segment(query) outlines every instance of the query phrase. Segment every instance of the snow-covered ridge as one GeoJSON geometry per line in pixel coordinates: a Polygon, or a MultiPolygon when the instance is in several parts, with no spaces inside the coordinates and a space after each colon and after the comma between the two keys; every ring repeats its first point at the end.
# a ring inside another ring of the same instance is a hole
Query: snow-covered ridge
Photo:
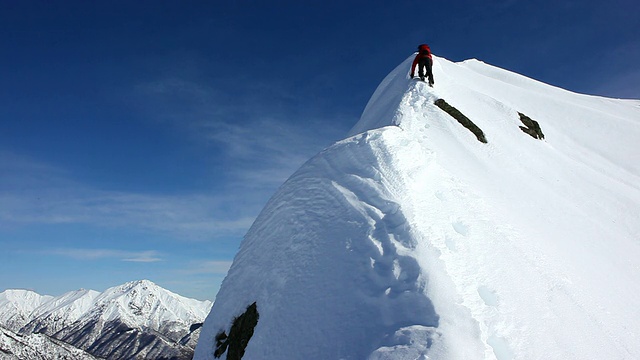
{"type": "Polygon", "coordinates": [[[54,299],[52,296],[44,296],[28,290],[10,289],[0,293],[0,324],[10,329],[18,330],[28,322],[33,314],[34,310],[54,299]]]}
{"type": "Polygon", "coordinates": [[[412,56],[383,79],[348,138],[329,147],[303,165],[271,198],[245,237],[205,323],[195,359],[213,359],[214,337],[223,331],[228,335],[235,319],[255,302],[260,317],[243,359],[497,359],[640,358],[636,337],[640,334],[640,266],[640,152],[634,150],[640,141],[640,101],[611,99],[572,93],[472,59],[458,64],[436,56],[434,65],[435,89],[407,77],[412,56]],[[482,129],[488,141],[483,143],[433,103],[443,98],[482,129]],[[538,122],[547,140],[537,140],[522,131],[519,112],[538,122]]]}
{"type": "Polygon", "coordinates": [[[76,291],[72,291],[51,299],[40,306],[34,309],[30,316],[31,321],[18,329],[19,330],[24,329],[22,333],[29,333],[33,332],[35,324],[41,324],[46,323],[49,331],[52,334],[66,327],[82,318],[94,305],[94,301],[100,293],[93,290],[80,289],[76,291]]]}

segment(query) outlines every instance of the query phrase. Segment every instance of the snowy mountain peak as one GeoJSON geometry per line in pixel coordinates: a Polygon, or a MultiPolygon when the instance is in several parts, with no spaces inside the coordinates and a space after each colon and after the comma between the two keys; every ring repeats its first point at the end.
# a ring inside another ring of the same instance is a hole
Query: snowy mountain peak
{"type": "Polygon", "coordinates": [[[29,290],[17,289],[8,289],[0,293],[0,306],[3,306],[8,303],[14,303],[23,305],[26,307],[34,306],[35,307],[52,298],[51,296],[43,295],[38,294],[33,291],[29,290]]]}
{"type": "Polygon", "coordinates": [[[46,341],[43,337],[29,335],[41,334],[53,338],[54,343],[59,340],[86,350],[99,357],[126,358],[135,357],[190,359],[199,334],[199,327],[211,306],[211,302],[185,298],[162,288],[149,280],[140,280],[113,287],[101,293],[93,290],[82,289],[69,292],[57,297],[41,296],[32,292],[8,290],[0,295],[0,324],[25,337],[25,341],[46,341]],[[15,309],[23,309],[19,314],[15,309]]]}
{"type": "Polygon", "coordinates": [[[51,299],[33,310],[30,316],[33,320],[20,329],[22,333],[40,332],[45,327],[49,333],[53,334],[75,322],[82,318],[91,308],[94,304],[94,302],[100,293],[93,290],[79,289],[81,290],[72,291],[51,299]]]}
{"type": "Polygon", "coordinates": [[[146,290],[155,291],[161,289],[160,287],[151,281],[144,279],[140,280],[137,280],[126,283],[116,287],[112,288],[114,291],[118,290],[124,292],[130,291],[136,288],[146,290]]]}
{"type": "Polygon", "coordinates": [[[108,289],[96,298],[93,311],[95,316],[99,316],[105,320],[121,319],[131,326],[138,325],[157,327],[164,322],[171,321],[193,323],[204,317],[211,305],[207,300],[203,302],[183,297],[160,287],[148,280],[139,280],[108,289]]]}
{"type": "Polygon", "coordinates": [[[0,323],[9,329],[14,331],[18,330],[28,322],[34,310],[54,298],[51,296],[44,296],[29,290],[9,289],[0,293],[0,309],[4,309],[0,313],[0,323]]]}
{"type": "Polygon", "coordinates": [[[640,152],[634,151],[640,142],[640,101],[608,99],[569,92],[475,60],[458,63],[434,57],[435,88],[407,77],[413,55],[384,78],[348,137],[311,158],[274,194],[247,233],[203,327],[195,358],[211,360],[226,352],[243,353],[246,359],[496,359],[640,358],[639,324],[640,260],[640,152]]]}

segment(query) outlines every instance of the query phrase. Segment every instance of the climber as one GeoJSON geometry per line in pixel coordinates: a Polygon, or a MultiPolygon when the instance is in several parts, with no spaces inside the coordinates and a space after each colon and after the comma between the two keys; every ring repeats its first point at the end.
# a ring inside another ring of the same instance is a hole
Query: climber
{"type": "Polygon", "coordinates": [[[418,46],[418,52],[413,62],[410,74],[410,76],[413,80],[415,71],[416,65],[418,65],[420,79],[425,82],[425,74],[428,78],[429,86],[433,86],[434,82],[433,74],[432,69],[433,62],[430,47],[426,44],[422,44],[418,46]]]}

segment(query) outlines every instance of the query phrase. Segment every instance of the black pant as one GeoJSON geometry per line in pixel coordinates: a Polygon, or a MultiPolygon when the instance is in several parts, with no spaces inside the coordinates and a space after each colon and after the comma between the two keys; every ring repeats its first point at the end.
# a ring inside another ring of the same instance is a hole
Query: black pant
{"type": "Polygon", "coordinates": [[[425,76],[425,74],[428,78],[430,84],[434,84],[434,81],[431,62],[429,58],[422,58],[424,59],[419,59],[418,65],[419,75],[422,80],[424,80],[425,76]],[[426,75],[425,73],[426,70],[426,75]]]}

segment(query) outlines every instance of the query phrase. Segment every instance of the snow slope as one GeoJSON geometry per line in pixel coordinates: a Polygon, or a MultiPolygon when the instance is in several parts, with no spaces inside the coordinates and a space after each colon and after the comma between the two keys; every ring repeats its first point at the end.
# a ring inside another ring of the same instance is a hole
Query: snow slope
{"type": "Polygon", "coordinates": [[[222,330],[228,334],[233,320],[255,301],[260,317],[243,359],[575,359],[579,358],[640,359],[640,300],[640,150],[640,101],[611,99],[572,93],[472,59],[457,64],[436,56],[434,67],[436,89],[406,78],[413,55],[384,78],[348,138],[329,147],[302,166],[273,196],[248,232],[203,327],[195,359],[213,359],[214,337],[222,330]],[[483,129],[489,143],[483,143],[433,103],[441,97],[483,129]],[[521,131],[518,111],[538,121],[547,139],[539,141],[521,131]]]}

